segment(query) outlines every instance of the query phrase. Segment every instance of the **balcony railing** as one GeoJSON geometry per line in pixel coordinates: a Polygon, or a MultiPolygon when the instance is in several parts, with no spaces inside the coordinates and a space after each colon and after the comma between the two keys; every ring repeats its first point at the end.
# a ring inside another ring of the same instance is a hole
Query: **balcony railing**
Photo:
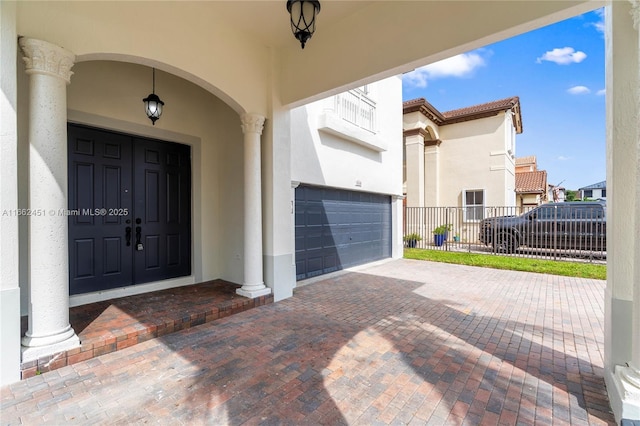
{"type": "Polygon", "coordinates": [[[346,92],[339,94],[334,97],[334,112],[341,118],[369,132],[376,133],[376,103],[367,97],[365,94],[358,90],[351,90],[346,92]]]}

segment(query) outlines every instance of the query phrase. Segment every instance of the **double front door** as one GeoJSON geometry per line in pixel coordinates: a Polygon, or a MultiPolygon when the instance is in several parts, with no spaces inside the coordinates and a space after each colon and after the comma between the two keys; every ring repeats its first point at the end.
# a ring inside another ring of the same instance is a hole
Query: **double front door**
{"type": "Polygon", "coordinates": [[[69,240],[70,294],[79,294],[129,286],[142,283],[191,275],[191,162],[189,146],[137,137],[78,125],[68,124],[68,158],[69,240]]]}

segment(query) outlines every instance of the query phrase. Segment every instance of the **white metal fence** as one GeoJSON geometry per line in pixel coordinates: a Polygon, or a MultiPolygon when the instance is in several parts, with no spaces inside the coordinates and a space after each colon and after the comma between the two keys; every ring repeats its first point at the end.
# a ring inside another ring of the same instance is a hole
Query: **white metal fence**
{"type": "Polygon", "coordinates": [[[413,247],[425,249],[487,253],[545,259],[606,262],[606,210],[599,205],[583,206],[579,209],[569,208],[562,204],[550,204],[534,210],[530,207],[487,207],[483,209],[482,220],[469,221],[463,207],[405,207],[404,234],[405,247],[413,247]]]}

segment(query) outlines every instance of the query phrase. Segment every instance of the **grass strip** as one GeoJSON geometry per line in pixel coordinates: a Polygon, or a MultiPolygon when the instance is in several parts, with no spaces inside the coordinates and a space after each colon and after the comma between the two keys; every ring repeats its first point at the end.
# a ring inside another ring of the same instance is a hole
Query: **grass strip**
{"type": "Polygon", "coordinates": [[[582,262],[560,261],[504,256],[455,252],[439,250],[430,250],[410,248],[404,248],[404,257],[408,259],[423,260],[482,267],[557,275],[584,278],[606,280],[606,265],[582,262]]]}

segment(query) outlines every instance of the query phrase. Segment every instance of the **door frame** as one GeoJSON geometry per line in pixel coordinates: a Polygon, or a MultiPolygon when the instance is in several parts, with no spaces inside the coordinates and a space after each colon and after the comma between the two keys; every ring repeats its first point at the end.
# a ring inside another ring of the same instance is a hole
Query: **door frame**
{"type": "Polygon", "coordinates": [[[158,140],[183,144],[191,146],[191,275],[177,278],[172,278],[164,280],[97,292],[70,296],[68,306],[72,307],[121,297],[194,284],[203,281],[202,237],[202,222],[200,213],[202,204],[201,191],[201,163],[197,159],[201,159],[201,139],[194,136],[121,120],[69,109],[67,113],[67,123],[93,127],[109,131],[158,140]]]}

